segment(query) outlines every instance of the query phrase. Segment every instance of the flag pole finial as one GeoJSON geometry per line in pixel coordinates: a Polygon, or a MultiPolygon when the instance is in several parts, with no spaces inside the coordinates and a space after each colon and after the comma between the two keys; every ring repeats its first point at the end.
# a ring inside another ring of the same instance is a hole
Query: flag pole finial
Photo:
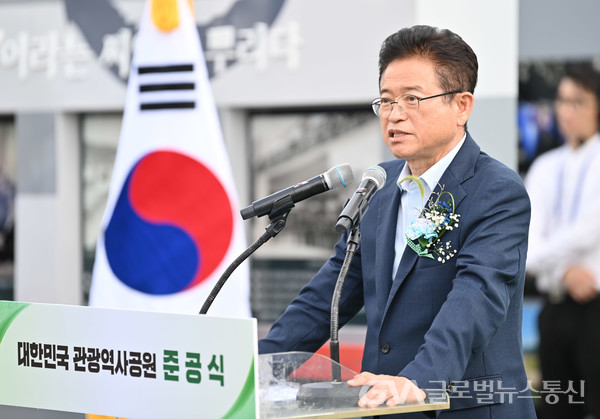
{"type": "Polygon", "coordinates": [[[177,0],[152,0],[151,10],[152,20],[155,26],[160,30],[166,32],[176,29],[179,25],[179,17],[178,4],[177,0]]]}

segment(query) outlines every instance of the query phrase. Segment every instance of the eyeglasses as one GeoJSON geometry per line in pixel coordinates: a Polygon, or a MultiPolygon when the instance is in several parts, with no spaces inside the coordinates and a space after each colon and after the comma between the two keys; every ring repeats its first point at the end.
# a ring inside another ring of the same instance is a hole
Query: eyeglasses
{"type": "Polygon", "coordinates": [[[419,111],[420,102],[425,100],[443,96],[453,94],[460,93],[463,91],[452,91],[422,98],[418,98],[417,96],[410,94],[399,96],[395,102],[388,98],[377,98],[372,101],[372,109],[377,116],[381,118],[388,118],[392,111],[394,104],[397,104],[400,111],[410,114],[415,114],[419,111]]]}
{"type": "Polygon", "coordinates": [[[584,98],[573,98],[573,99],[561,97],[560,96],[555,99],[555,107],[566,106],[570,107],[576,111],[588,106],[590,102],[584,98]]]}

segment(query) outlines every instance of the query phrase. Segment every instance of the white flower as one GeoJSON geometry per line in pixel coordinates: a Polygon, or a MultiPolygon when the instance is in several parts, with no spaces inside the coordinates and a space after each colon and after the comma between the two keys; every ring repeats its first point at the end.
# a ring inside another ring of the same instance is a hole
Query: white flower
{"type": "MultiPolygon", "coordinates": [[[[454,212],[454,199],[451,193],[444,191],[444,187],[440,185],[440,192],[436,192],[432,193],[425,207],[418,218],[409,226],[406,233],[407,241],[410,241],[410,247],[420,256],[424,256],[432,258],[436,255],[439,262],[444,263],[449,260],[457,254],[457,250],[452,249],[451,241],[441,242],[440,237],[447,231],[451,231],[457,228],[460,215],[454,212]]],[[[411,177],[411,181],[416,181],[422,187],[421,180],[411,177]]]]}

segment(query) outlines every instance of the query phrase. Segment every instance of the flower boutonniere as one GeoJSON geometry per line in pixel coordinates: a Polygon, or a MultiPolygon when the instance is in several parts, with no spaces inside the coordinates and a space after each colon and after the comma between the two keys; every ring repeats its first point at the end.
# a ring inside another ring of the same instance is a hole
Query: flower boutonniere
{"type": "MultiPolygon", "coordinates": [[[[441,186],[440,192],[433,192],[418,218],[411,223],[407,230],[406,235],[408,246],[420,256],[431,258],[437,258],[438,262],[444,263],[456,254],[458,250],[453,250],[450,241],[444,242],[440,239],[446,231],[451,230],[458,227],[460,215],[455,213],[455,208],[454,197],[450,192],[444,191],[444,186],[441,186]]],[[[420,179],[412,176],[408,176],[399,181],[410,180],[417,182],[422,198],[424,197],[424,188],[420,179]]]]}

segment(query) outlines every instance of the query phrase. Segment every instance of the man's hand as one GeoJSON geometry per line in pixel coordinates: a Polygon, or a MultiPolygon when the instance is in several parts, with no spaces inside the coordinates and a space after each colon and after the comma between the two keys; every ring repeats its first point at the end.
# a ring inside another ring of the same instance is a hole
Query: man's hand
{"type": "Polygon", "coordinates": [[[377,375],[367,372],[363,372],[347,382],[351,386],[357,386],[368,385],[372,386],[369,390],[359,401],[359,406],[364,407],[376,407],[385,402],[387,406],[394,406],[400,403],[411,403],[418,402],[423,403],[426,397],[426,393],[411,381],[404,377],[385,375],[377,375]]]}
{"type": "Polygon", "coordinates": [[[570,296],[577,302],[582,304],[587,302],[596,297],[597,295],[596,283],[594,275],[588,270],[581,266],[570,266],[566,271],[563,277],[563,283],[570,296]]]}

